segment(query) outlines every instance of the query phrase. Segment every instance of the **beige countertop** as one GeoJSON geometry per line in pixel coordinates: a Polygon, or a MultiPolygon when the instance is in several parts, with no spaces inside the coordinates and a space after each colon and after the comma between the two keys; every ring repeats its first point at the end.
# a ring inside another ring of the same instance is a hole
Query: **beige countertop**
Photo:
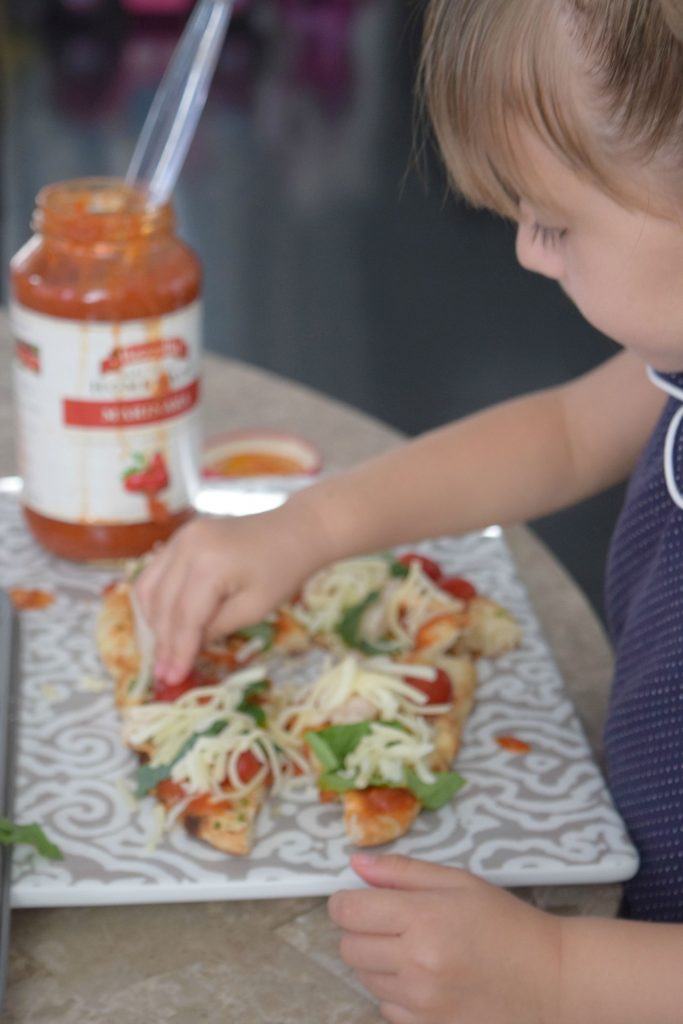
{"type": "MultiPolygon", "coordinates": [[[[380,1019],[375,1007],[337,956],[337,938],[320,898],[200,904],[25,910],[13,913],[7,1024],[199,1024],[302,1024],[373,1024],[380,1019]]],[[[401,436],[374,419],[295,383],[232,360],[208,356],[204,384],[205,435],[241,427],[273,427],[300,433],[320,445],[327,469],[341,468],[398,443],[401,436]]],[[[518,527],[506,531],[507,539],[566,683],[598,757],[611,669],[611,654],[601,626],[588,603],[561,566],[529,529],[518,527]]],[[[541,887],[518,892],[538,905],[562,913],[614,915],[620,887],[619,886],[541,887]]],[[[8,338],[4,332],[0,344],[0,471],[0,475],[14,471],[8,338]]]]}

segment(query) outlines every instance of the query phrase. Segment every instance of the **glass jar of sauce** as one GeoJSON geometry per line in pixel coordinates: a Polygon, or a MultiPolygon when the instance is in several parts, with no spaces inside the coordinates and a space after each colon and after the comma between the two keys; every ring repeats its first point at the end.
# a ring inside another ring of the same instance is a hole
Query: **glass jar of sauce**
{"type": "Polygon", "coordinates": [[[138,556],[167,537],[191,515],[190,496],[198,473],[200,440],[199,418],[201,301],[201,268],[195,253],[174,235],[174,217],[170,205],[148,208],[143,193],[116,179],[97,178],[69,181],[48,186],[39,193],[33,220],[34,235],[10,262],[11,324],[15,347],[15,385],[20,469],[26,520],[36,539],[52,553],[74,560],[108,560],[138,556]]]}

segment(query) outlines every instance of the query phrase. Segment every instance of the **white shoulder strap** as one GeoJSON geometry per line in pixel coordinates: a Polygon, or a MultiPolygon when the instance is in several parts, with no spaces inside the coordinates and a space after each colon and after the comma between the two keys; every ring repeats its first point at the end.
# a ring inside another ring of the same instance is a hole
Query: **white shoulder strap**
{"type": "MultiPolygon", "coordinates": [[[[668,428],[665,440],[663,458],[663,465],[665,480],[670,497],[679,508],[683,509],[683,496],[676,482],[674,456],[676,440],[683,415],[683,404],[681,405],[672,418],[668,428]]],[[[683,389],[660,377],[651,367],[647,367],[647,373],[649,378],[654,385],[683,403],[683,393],[683,389]]]]}

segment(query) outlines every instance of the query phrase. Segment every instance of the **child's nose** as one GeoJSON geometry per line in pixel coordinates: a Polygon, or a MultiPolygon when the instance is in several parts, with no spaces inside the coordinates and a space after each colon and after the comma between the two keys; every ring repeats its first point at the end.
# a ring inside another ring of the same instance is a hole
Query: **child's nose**
{"type": "Polygon", "coordinates": [[[516,257],[522,267],[555,280],[559,280],[563,272],[563,258],[559,245],[549,240],[544,241],[542,232],[537,229],[532,220],[523,219],[518,223],[516,239],[516,257]]]}

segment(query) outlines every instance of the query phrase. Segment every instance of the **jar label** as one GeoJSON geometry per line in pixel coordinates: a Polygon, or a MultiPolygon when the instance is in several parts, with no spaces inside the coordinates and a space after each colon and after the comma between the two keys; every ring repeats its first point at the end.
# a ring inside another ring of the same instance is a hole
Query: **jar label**
{"type": "Polygon", "coordinates": [[[199,394],[201,302],[197,302],[165,316],[117,323],[75,321],[36,313],[16,303],[11,306],[11,324],[15,347],[15,378],[20,470],[24,483],[23,502],[35,512],[64,522],[121,524],[163,520],[189,506],[198,482],[200,450],[199,394]]]}

